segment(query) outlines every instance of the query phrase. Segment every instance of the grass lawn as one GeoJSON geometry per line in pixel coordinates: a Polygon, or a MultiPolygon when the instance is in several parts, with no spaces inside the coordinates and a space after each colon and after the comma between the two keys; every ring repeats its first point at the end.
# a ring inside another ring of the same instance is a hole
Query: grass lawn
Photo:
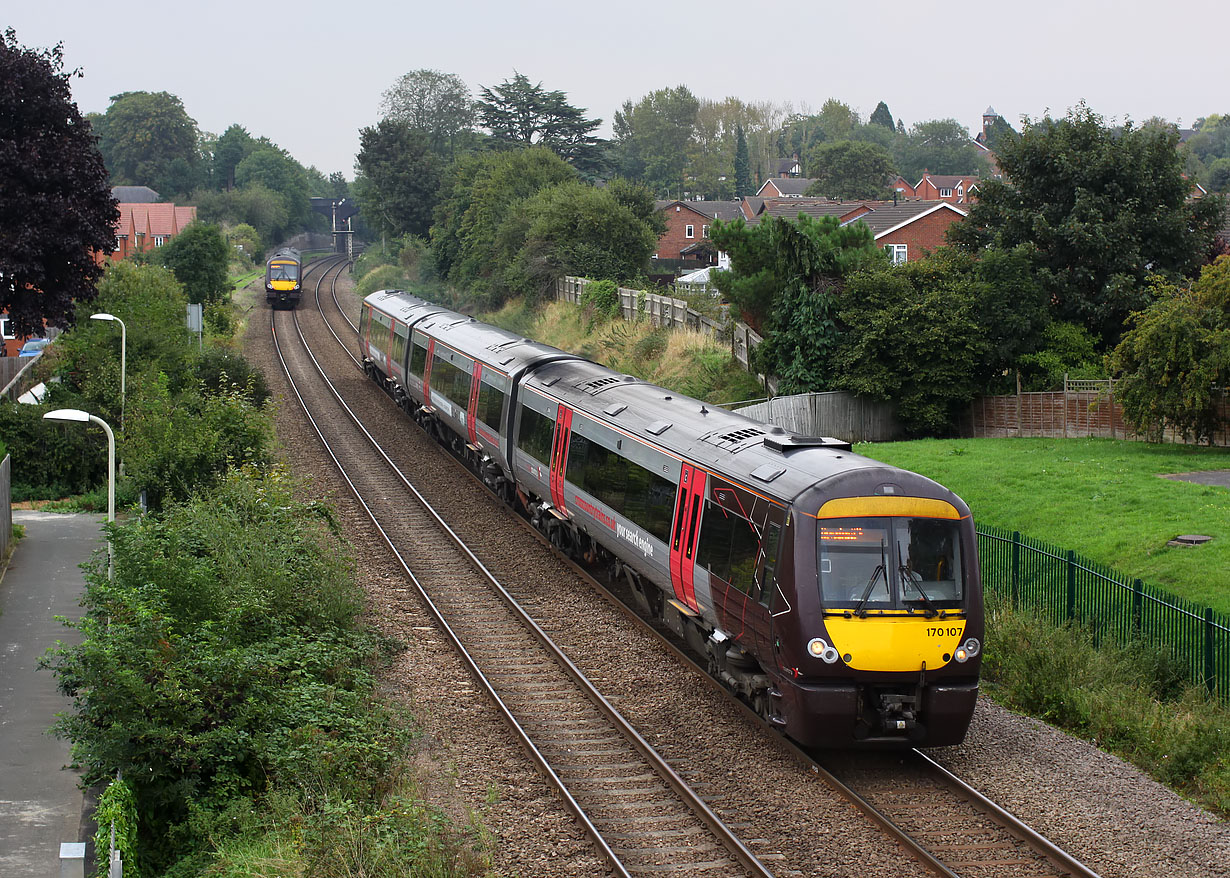
{"type": "Polygon", "coordinates": [[[921,473],[951,488],[969,504],[976,522],[1017,531],[1105,564],[1192,601],[1230,614],[1230,490],[1159,478],[1161,474],[1230,468],[1230,450],[1100,439],[1021,439],[964,439],[860,444],[855,449],[863,455],[921,473]],[[1214,540],[1198,548],[1169,548],[1165,543],[1179,534],[1206,534],[1214,540]]]}

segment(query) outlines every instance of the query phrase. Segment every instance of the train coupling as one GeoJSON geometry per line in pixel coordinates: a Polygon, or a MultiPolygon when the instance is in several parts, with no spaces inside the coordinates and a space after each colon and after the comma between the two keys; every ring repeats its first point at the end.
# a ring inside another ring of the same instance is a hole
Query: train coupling
{"type": "Polygon", "coordinates": [[[873,697],[872,710],[861,715],[855,729],[855,737],[861,740],[884,738],[905,738],[916,741],[922,741],[926,736],[926,728],[918,719],[918,696],[887,692],[882,692],[873,697]]]}

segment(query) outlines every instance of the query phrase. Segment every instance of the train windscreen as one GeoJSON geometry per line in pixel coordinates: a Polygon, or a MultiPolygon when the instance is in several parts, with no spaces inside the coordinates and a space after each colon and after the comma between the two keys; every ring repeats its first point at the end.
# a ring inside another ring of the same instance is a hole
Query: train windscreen
{"type": "Polygon", "coordinates": [[[299,267],[297,263],[276,261],[270,264],[270,280],[297,281],[299,276],[299,267]]]}
{"type": "Polygon", "coordinates": [[[941,519],[895,517],[822,519],[818,534],[818,563],[821,597],[826,608],[865,610],[902,609],[939,610],[961,607],[964,592],[959,534],[956,521],[941,519]]]}

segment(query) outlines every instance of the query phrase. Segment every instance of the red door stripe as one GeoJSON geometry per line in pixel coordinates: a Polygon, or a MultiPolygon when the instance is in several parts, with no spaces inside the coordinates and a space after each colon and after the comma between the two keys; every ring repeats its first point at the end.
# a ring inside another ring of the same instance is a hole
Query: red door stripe
{"type": "Polygon", "coordinates": [[[430,390],[430,382],[431,370],[434,357],[434,353],[435,339],[429,339],[426,354],[426,361],[424,366],[423,385],[423,404],[426,406],[431,406],[430,390]]]}
{"type": "Polygon", "coordinates": [[[467,425],[470,444],[477,444],[476,419],[482,370],[482,364],[476,361],[473,364],[473,371],[467,415],[467,425]]]}

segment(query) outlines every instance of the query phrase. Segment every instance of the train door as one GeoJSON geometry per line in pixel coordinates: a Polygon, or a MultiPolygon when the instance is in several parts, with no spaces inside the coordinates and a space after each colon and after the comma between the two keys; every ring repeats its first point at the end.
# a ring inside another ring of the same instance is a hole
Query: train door
{"type": "Polygon", "coordinates": [[[550,491],[552,504],[561,512],[567,513],[564,488],[573,411],[561,403],[557,409],[550,464],[550,491]]]}
{"type": "Polygon", "coordinates": [[[468,440],[472,448],[478,451],[477,419],[478,407],[481,388],[481,379],[483,368],[482,362],[474,360],[469,398],[466,414],[466,423],[468,440]]]}
{"type": "Polygon", "coordinates": [[[435,339],[429,339],[427,347],[422,381],[423,385],[423,406],[431,410],[435,410],[432,406],[430,385],[432,365],[434,358],[435,339]]]}
{"type": "Polygon", "coordinates": [[[682,467],[670,544],[670,567],[672,584],[676,598],[692,609],[698,609],[694,586],[695,554],[699,535],[702,507],[705,497],[706,472],[685,463],[682,467]]]}
{"type": "Polygon", "coordinates": [[[757,621],[753,628],[757,642],[757,653],[763,656],[776,655],[776,633],[774,629],[773,618],[775,614],[788,612],[791,608],[786,605],[787,597],[778,587],[777,576],[782,560],[781,552],[786,511],[777,505],[769,505],[762,528],[761,549],[758,560],[755,581],[755,606],[752,610],[757,621]]]}

